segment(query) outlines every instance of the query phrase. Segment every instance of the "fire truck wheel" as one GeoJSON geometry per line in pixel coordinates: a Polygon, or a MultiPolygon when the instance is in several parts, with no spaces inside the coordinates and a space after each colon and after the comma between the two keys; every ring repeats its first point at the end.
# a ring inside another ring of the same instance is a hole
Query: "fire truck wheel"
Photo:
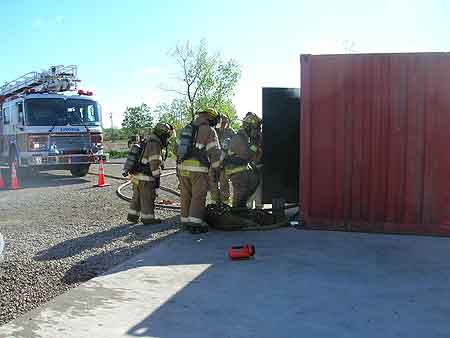
{"type": "Polygon", "coordinates": [[[83,177],[87,175],[89,171],[89,165],[77,165],[70,168],[70,173],[71,171],[72,176],[77,177],[83,177]]]}

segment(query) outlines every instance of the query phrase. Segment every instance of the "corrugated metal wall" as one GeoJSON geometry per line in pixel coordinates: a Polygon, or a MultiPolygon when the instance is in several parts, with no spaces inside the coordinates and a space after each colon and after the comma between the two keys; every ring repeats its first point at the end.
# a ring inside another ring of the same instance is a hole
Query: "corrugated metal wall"
{"type": "Polygon", "coordinates": [[[302,55],[301,60],[301,138],[300,203],[302,215],[308,227],[387,232],[426,234],[450,234],[450,53],[423,53],[418,54],[324,55],[320,56],[302,55]]]}

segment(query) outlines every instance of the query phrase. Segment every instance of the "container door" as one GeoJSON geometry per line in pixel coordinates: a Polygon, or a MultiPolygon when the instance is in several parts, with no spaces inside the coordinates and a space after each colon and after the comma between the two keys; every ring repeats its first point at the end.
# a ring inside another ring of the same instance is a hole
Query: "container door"
{"type": "Polygon", "coordinates": [[[279,198],[283,198],[289,203],[294,203],[298,202],[299,163],[299,132],[300,110],[300,96],[298,88],[263,88],[263,138],[264,142],[263,147],[263,202],[267,204],[272,204],[272,199],[279,198]]]}

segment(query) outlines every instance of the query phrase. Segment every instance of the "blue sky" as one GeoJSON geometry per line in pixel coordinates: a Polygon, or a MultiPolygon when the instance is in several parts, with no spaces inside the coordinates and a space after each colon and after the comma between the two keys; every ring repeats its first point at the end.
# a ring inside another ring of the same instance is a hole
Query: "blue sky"
{"type": "Polygon", "coordinates": [[[237,59],[242,68],[242,78],[234,101],[240,116],[248,111],[261,112],[261,87],[266,86],[299,87],[299,57],[300,53],[342,53],[349,49],[358,52],[450,51],[450,1],[408,1],[404,0],[354,1],[304,1],[300,0],[254,1],[207,1],[203,0],[181,1],[132,0],[128,1],[79,0],[75,1],[50,1],[0,0],[2,12],[0,23],[0,38],[3,42],[0,59],[0,84],[29,71],[47,68],[53,64],[78,64],[83,87],[93,89],[102,102],[105,126],[109,126],[108,112],[113,112],[115,125],[119,124],[125,107],[145,102],[152,106],[169,99],[168,94],[160,89],[175,72],[174,64],[166,52],[179,41],[190,40],[193,44],[205,37],[211,50],[220,52],[224,57],[237,59]]]}

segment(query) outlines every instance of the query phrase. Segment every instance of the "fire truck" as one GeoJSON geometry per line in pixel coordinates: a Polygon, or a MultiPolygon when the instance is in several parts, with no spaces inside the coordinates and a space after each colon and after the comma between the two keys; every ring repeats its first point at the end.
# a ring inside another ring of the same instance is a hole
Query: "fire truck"
{"type": "Polygon", "coordinates": [[[104,159],[103,155],[101,117],[101,106],[95,99],[92,92],[76,88],[80,81],[77,76],[77,67],[73,65],[67,66],[51,66],[48,71],[36,72],[30,72],[0,87],[0,167],[11,167],[15,163],[18,174],[26,175],[33,170],[69,170],[74,177],[82,177],[88,173],[90,165],[104,159]]]}

